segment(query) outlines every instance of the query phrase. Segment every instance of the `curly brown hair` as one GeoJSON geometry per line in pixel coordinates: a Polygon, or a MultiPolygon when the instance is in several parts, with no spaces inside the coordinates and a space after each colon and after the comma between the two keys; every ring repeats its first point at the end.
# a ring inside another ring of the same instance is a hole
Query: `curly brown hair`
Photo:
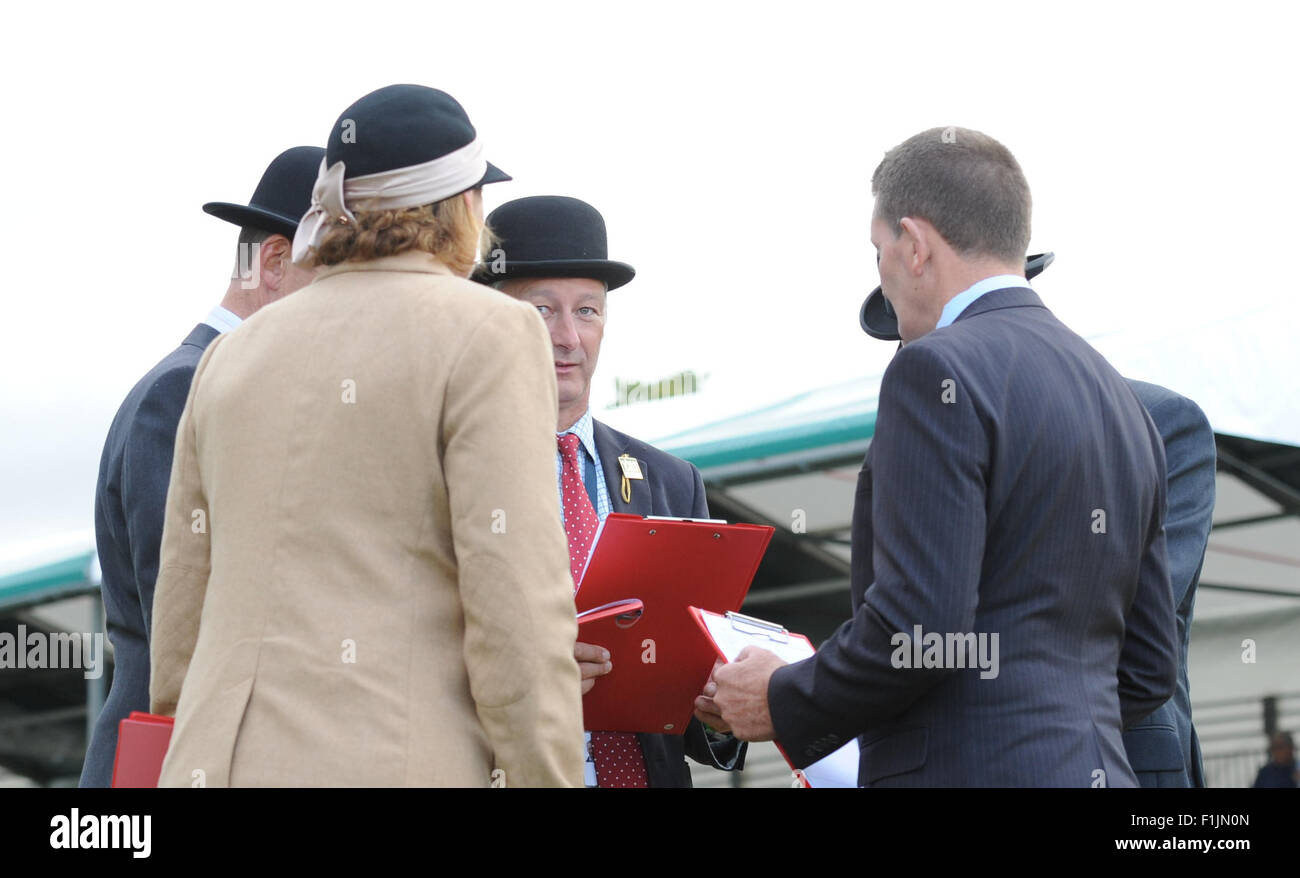
{"type": "Polygon", "coordinates": [[[355,223],[336,223],[327,230],[307,262],[308,266],[331,266],[346,261],[368,261],[413,250],[428,252],[459,276],[467,276],[473,266],[481,238],[491,234],[474,216],[460,194],[432,204],[389,210],[354,210],[355,223]]]}

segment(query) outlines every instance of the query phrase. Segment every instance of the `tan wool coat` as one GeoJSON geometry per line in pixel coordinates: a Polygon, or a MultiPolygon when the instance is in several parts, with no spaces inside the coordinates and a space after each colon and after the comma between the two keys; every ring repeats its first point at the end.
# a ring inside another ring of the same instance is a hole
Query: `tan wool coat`
{"type": "Polygon", "coordinates": [[[177,718],[160,785],[209,786],[582,786],[583,735],[572,578],[556,496],[554,424],[557,404],[550,341],[536,309],[452,274],[426,253],[406,254],[322,269],[312,284],[261,311],[211,344],[198,367],[176,438],[152,623],[152,711],[177,718]]]}

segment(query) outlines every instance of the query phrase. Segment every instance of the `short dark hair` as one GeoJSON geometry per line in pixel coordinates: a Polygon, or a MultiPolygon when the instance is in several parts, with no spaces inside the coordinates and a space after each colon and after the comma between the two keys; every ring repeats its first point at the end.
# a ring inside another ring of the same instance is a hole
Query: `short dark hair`
{"type": "Polygon", "coordinates": [[[872,191],[876,198],[875,215],[889,224],[896,235],[903,217],[921,218],[932,224],[948,244],[963,255],[995,257],[1019,264],[1028,250],[1031,225],[1031,194],[1023,173],[1011,152],[997,140],[975,130],[951,127],[930,129],[913,136],[888,152],[872,174],[872,191]]]}
{"type": "Polygon", "coordinates": [[[250,245],[262,243],[276,233],[263,229],[251,226],[245,226],[240,229],[238,240],[238,244],[242,248],[243,245],[250,245]]]}

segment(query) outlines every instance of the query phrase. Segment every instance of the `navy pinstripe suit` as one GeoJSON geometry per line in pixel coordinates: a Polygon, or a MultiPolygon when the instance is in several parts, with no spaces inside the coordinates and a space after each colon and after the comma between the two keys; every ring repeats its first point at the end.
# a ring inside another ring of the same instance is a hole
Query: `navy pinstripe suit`
{"type": "Polygon", "coordinates": [[[79,784],[84,787],[110,786],[117,741],[118,723],[134,710],[149,710],[150,658],[149,640],[164,514],[177,426],[185,405],[195,370],[206,348],[219,333],[211,325],[198,324],[183,341],[136,384],[122,404],[110,428],[102,454],[95,503],[96,544],[102,572],[102,593],[108,637],[114,648],[114,670],[111,687],[89,743],[79,784]]]}
{"type": "Polygon", "coordinates": [[[800,768],[860,735],[859,784],[923,786],[1136,786],[1120,733],[1173,695],[1177,662],[1174,615],[1164,536],[1165,462],[1160,437],[1130,387],[1096,351],[1056,319],[1028,287],[991,291],[970,305],[954,323],[902,347],[882,379],[875,435],[859,478],[853,523],[852,594],[854,613],[812,659],[777,670],[768,693],[777,738],[800,768]],[[894,634],[914,632],[916,624],[927,634],[999,634],[998,676],[984,680],[978,667],[897,668],[894,634]]]}
{"type": "Polygon", "coordinates": [[[1140,722],[1124,731],[1124,742],[1129,762],[1143,787],[1205,787],[1200,744],[1192,722],[1187,661],[1195,596],[1211,528],[1215,501],[1216,446],[1212,427],[1196,403],[1163,387],[1129,379],[1129,383],[1151,417],[1162,438],[1166,455],[1168,507],[1165,526],[1171,584],[1175,601],[1179,647],[1178,688],[1171,699],[1140,722]]]}

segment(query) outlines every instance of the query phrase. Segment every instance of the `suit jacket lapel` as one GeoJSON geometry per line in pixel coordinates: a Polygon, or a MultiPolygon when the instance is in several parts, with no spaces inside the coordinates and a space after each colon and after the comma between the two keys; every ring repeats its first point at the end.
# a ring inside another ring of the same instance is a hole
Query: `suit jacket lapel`
{"type": "Polygon", "coordinates": [[[613,512],[641,515],[651,515],[652,511],[649,482],[651,474],[644,460],[637,458],[642,474],[647,478],[640,480],[629,480],[630,492],[630,502],[624,502],[621,488],[623,477],[621,466],[618,462],[618,456],[628,453],[627,448],[620,443],[612,430],[602,423],[593,419],[593,436],[604,474],[613,512]]]}

